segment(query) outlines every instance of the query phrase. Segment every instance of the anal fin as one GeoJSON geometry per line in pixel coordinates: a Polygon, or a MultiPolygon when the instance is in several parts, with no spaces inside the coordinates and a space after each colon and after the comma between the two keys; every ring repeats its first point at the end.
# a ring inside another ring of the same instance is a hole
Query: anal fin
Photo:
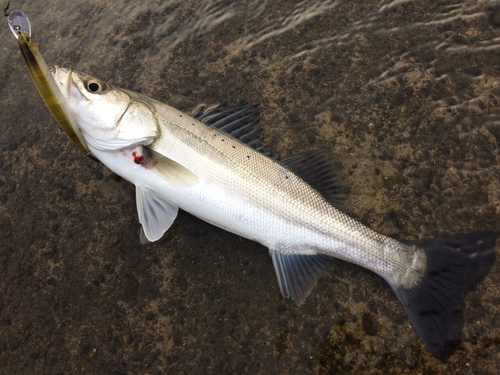
{"type": "Polygon", "coordinates": [[[292,298],[298,306],[303,303],[322,274],[330,267],[334,260],[333,258],[322,254],[315,254],[307,255],[298,253],[282,252],[278,250],[270,249],[270,256],[272,257],[273,263],[282,295],[286,298],[292,298]]]}

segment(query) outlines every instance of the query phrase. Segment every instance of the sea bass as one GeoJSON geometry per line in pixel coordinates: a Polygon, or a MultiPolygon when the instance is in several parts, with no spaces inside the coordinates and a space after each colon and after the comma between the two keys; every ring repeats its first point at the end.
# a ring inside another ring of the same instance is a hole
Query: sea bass
{"type": "Polygon", "coordinates": [[[216,226],[268,247],[283,296],[291,298],[299,305],[306,299],[321,274],[329,268],[335,257],[374,271],[388,282],[406,310],[415,328],[431,352],[441,352],[449,342],[460,338],[465,294],[485,277],[495,259],[496,233],[482,232],[443,238],[414,241],[400,241],[375,232],[342,212],[338,207],[346,193],[345,178],[339,162],[331,152],[322,150],[283,160],[271,156],[264,148],[255,107],[243,104],[227,110],[221,106],[207,109],[199,108],[190,115],[143,95],[115,87],[97,78],[56,66],[51,72],[74,128],[74,132],[88,151],[111,170],[135,185],[138,215],[142,227],[141,242],[159,240],[173,223],[180,208],[216,226]]]}

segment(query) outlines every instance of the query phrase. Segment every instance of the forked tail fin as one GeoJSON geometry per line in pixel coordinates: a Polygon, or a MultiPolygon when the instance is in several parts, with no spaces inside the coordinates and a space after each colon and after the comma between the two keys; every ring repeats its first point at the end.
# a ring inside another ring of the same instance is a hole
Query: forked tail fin
{"type": "Polygon", "coordinates": [[[467,292],[473,289],[484,278],[491,268],[495,259],[495,248],[496,234],[492,232],[474,232],[476,233],[458,235],[446,238],[428,239],[417,241],[412,243],[425,251],[427,258],[426,272],[418,284],[411,288],[401,288],[389,281],[397,296],[407,312],[416,330],[420,335],[430,351],[434,353],[444,351],[447,343],[460,339],[463,323],[464,298],[467,292]]]}

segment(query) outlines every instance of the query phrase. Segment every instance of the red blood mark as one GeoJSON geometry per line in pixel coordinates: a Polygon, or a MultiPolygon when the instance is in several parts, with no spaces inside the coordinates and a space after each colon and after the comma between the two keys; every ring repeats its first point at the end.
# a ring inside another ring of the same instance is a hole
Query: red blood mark
{"type": "Polygon", "coordinates": [[[139,157],[137,152],[133,152],[134,162],[137,164],[142,164],[144,161],[144,157],[145,156],[141,155],[139,157]]]}
{"type": "Polygon", "coordinates": [[[144,156],[145,155],[139,155],[138,152],[133,152],[132,154],[134,158],[134,162],[137,164],[139,164],[148,169],[155,167],[157,163],[156,161],[152,161],[152,160],[147,161],[144,156]]]}

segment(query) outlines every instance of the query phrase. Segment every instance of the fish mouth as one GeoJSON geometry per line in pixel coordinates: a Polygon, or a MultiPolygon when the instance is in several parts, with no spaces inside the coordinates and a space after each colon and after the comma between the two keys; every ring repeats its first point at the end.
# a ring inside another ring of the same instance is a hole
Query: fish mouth
{"type": "Polygon", "coordinates": [[[59,89],[63,95],[70,105],[80,102],[82,100],[86,99],[79,89],[77,85],[73,79],[73,70],[61,67],[57,65],[50,68],[51,73],[59,89]]]}

